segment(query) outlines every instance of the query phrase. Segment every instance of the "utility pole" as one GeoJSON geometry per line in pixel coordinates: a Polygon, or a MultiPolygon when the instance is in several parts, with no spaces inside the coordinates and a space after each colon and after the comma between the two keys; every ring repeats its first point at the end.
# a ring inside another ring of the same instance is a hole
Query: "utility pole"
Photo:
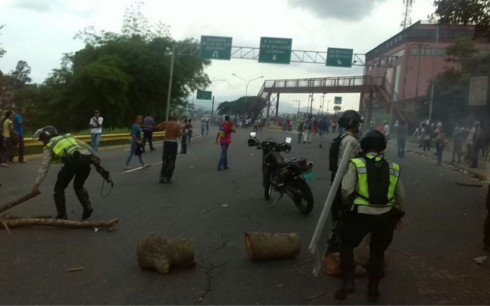
{"type": "Polygon", "coordinates": [[[169,117],[170,104],[171,96],[172,81],[173,75],[174,63],[175,57],[176,45],[174,44],[172,48],[172,54],[170,68],[169,82],[168,89],[167,103],[166,108],[166,112],[165,121],[168,121],[169,117]]]}

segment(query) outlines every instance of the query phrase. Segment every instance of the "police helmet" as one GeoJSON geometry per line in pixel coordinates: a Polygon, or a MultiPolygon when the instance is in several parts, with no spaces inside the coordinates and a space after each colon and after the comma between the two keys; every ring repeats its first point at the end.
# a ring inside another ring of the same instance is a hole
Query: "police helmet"
{"type": "Polygon", "coordinates": [[[57,129],[53,126],[45,126],[45,127],[38,129],[35,133],[33,137],[35,139],[41,140],[42,141],[44,140],[48,140],[58,135],[58,133],[57,129]]]}
{"type": "Polygon", "coordinates": [[[365,122],[364,121],[357,111],[352,110],[348,110],[344,112],[343,112],[341,116],[338,121],[339,126],[347,129],[355,127],[361,123],[365,122]]]}
{"type": "Polygon", "coordinates": [[[385,150],[386,148],[386,144],[387,142],[385,137],[380,131],[376,130],[370,130],[362,136],[360,143],[361,143],[361,148],[364,153],[375,151],[376,152],[381,152],[385,150]]]}

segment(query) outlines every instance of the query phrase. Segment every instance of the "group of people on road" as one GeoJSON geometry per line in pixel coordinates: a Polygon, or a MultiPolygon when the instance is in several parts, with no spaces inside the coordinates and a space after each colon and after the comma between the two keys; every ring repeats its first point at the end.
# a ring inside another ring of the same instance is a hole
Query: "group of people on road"
{"type": "MultiPolygon", "coordinates": [[[[356,111],[348,110],[343,112],[338,121],[339,127],[346,130],[340,139],[338,156],[342,157],[345,152],[350,151],[347,169],[339,169],[332,176],[332,182],[336,175],[342,175],[338,194],[333,203],[331,212],[336,224],[342,224],[339,228],[340,242],[338,247],[343,280],[342,285],[335,293],[336,300],[342,300],[355,291],[354,270],[354,249],[369,234],[370,259],[368,271],[369,277],[367,293],[369,301],[377,301],[379,297],[379,282],[384,276],[384,253],[392,241],[395,229],[401,229],[402,224],[401,220],[405,213],[405,196],[400,177],[401,169],[397,163],[386,161],[384,153],[388,139],[384,133],[375,129],[365,132],[359,141],[360,124],[364,121],[356,111]]],[[[44,145],[42,161],[31,194],[36,195],[40,193],[40,186],[48,171],[50,164],[57,161],[64,164],[58,174],[54,189],[54,200],[58,219],[67,219],[65,189],[74,178],[74,191],[83,209],[81,220],[87,220],[94,212],[84,184],[89,175],[91,163],[99,168],[101,161],[97,153],[103,120],[97,110],[90,122],[93,136],[91,146],[68,134],[59,134],[54,126],[46,126],[37,130],[33,138],[42,141],[44,145]]],[[[162,164],[160,175],[160,183],[170,183],[175,169],[175,164],[178,152],[178,142],[187,134],[185,141],[191,138],[192,126],[189,119],[178,123],[178,112],[171,112],[170,119],[157,125],[149,115],[144,121],[141,115],[136,116],[131,132],[131,148],[126,163],[127,168],[133,155],[137,155],[144,169],[148,167],[138,149],[143,150],[144,142],[148,141],[153,151],[152,135],[145,132],[164,130],[165,134],[163,143],[162,164]]],[[[215,141],[221,148],[217,171],[228,170],[228,149],[232,141],[232,133],[236,132],[235,126],[228,115],[220,125],[215,141]]],[[[24,134],[13,130],[13,114],[8,112],[2,122],[3,143],[12,134],[4,133],[5,128],[11,133],[24,134]]],[[[487,208],[489,212],[485,226],[484,247],[490,252],[490,185],[487,197],[487,208]]],[[[328,133],[328,122],[322,118],[315,124],[319,132],[328,133]]],[[[406,123],[400,122],[397,128],[400,135],[406,138],[406,123]]],[[[438,124],[432,134],[437,133],[440,138],[444,139],[442,124],[438,124]]],[[[478,124],[474,123],[474,130],[465,137],[477,134],[478,124]]],[[[312,131],[313,124],[311,117],[304,121],[310,120],[312,131]]],[[[486,159],[490,164],[490,152],[486,159]]],[[[459,136],[456,129],[453,137],[459,136]]],[[[307,136],[303,142],[309,141],[307,136]]],[[[25,110],[21,110],[21,117],[25,110]]],[[[337,162],[339,167],[341,158],[337,162]]],[[[400,146],[398,150],[400,157],[400,146]]]]}
{"type": "Polygon", "coordinates": [[[25,146],[24,139],[24,124],[25,108],[21,108],[15,116],[13,111],[7,111],[1,120],[0,129],[0,167],[10,167],[14,162],[15,152],[15,148],[18,147],[18,158],[17,162],[22,164],[26,162],[24,158],[24,150],[25,146]]]}
{"type": "Polygon", "coordinates": [[[438,163],[441,163],[443,153],[448,144],[452,144],[452,153],[451,163],[465,163],[471,168],[478,168],[479,155],[483,156],[488,149],[489,141],[488,129],[483,129],[479,121],[474,121],[471,125],[466,127],[456,122],[454,129],[450,135],[449,132],[442,122],[431,123],[427,120],[420,123],[420,125],[414,132],[413,137],[419,140],[419,147],[422,147],[424,152],[430,152],[432,145],[436,146],[434,152],[437,157],[438,163]]]}
{"type": "MultiPolygon", "coordinates": [[[[57,214],[55,218],[60,219],[67,219],[65,190],[73,179],[75,193],[83,209],[81,220],[87,220],[92,214],[93,210],[88,193],[84,186],[89,174],[92,163],[97,168],[101,167],[101,160],[97,153],[99,147],[102,131],[103,119],[97,109],[89,122],[91,130],[91,141],[90,145],[68,134],[60,134],[54,126],[46,126],[37,130],[32,138],[43,142],[44,146],[42,160],[34,186],[31,191],[31,196],[35,196],[40,193],[40,187],[52,163],[62,163],[63,165],[58,174],[54,189],[54,198],[57,214]]],[[[178,153],[178,142],[187,143],[192,136],[192,127],[191,120],[184,119],[182,123],[177,122],[179,116],[177,112],[171,112],[170,120],[156,124],[151,115],[146,117],[144,121],[142,115],[137,115],[131,129],[130,148],[125,167],[126,171],[131,169],[130,163],[133,156],[137,156],[143,168],[148,168],[150,164],[145,163],[143,155],[145,141],[149,142],[151,151],[155,150],[152,141],[152,135],[154,131],[165,130],[162,157],[162,166],[160,172],[160,183],[170,183],[175,169],[175,164],[178,153]]],[[[221,146],[221,151],[218,163],[218,170],[228,169],[228,148],[232,141],[231,134],[236,131],[233,123],[227,115],[224,122],[220,126],[215,142],[221,146]]],[[[2,126],[6,128],[7,132],[2,131],[2,145],[9,141],[4,138],[10,139],[12,134],[23,135],[23,128],[20,133],[13,130],[14,123],[12,122],[13,116],[12,112],[8,112],[2,122],[2,126]]],[[[18,124],[23,126],[24,121],[19,119],[18,124]]],[[[8,162],[10,155],[1,155],[6,157],[8,162]]],[[[186,153],[185,145],[181,153],[186,153]]],[[[24,109],[19,113],[24,115],[24,109]]]]}
{"type": "Polygon", "coordinates": [[[325,136],[329,134],[330,123],[327,116],[314,116],[310,114],[305,118],[299,120],[297,125],[298,139],[298,143],[312,143],[312,138],[313,140],[318,133],[319,136],[318,144],[320,148],[322,148],[325,140],[325,136]]]}

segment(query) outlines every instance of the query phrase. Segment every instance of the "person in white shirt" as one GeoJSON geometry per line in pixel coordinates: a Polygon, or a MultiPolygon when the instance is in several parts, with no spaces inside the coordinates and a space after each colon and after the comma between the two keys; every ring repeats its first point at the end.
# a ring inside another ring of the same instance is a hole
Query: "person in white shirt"
{"type": "Polygon", "coordinates": [[[99,112],[100,111],[96,110],[94,112],[94,116],[90,119],[91,135],[91,145],[95,152],[99,151],[98,150],[101,138],[102,131],[103,117],[101,117],[99,112]]]}
{"type": "Polygon", "coordinates": [[[383,129],[383,133],[387,141],[390,139],[390,126],[389,126],[387,121],[385,121],[384,124],[383,129]]]}

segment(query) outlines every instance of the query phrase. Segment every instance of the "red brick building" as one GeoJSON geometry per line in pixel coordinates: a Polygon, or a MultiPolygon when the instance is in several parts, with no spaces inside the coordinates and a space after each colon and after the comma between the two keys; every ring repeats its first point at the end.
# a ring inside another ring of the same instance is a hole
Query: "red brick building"
{"type": "MultiPolygon", "coordinates": [[[[447,62],[447,49],[457,39],[463,37],[473,38],[474,32],[474,26],[430,24],[419,21],[390,38],[366,54],[366,66],[364,74],[370,77],[383,77],[383,85],[381,89],[376,91],[372,100],[367,97],[361,97],[361,110],[370,113],[370,100],[374,108],[381,107],[390,112],[393,106],[393,115],[412,123],[416,120],[416,112],[420,103],[429,103],[431,96],[431,88],[432,80],[441,72],[457,65],[453,62],[447,62]]],[[[490,43],[486,41],[476,42],[476,48],[482,52],[490,53],[490,43]]]]}

